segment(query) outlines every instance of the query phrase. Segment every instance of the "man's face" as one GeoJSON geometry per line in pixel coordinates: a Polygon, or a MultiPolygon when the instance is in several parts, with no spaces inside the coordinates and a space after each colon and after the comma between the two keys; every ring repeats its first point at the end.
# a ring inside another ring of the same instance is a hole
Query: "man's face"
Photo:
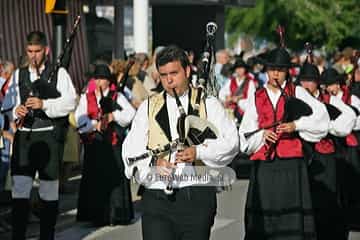
{"type": "Polygon", "coordinates": [[[274,87],[278,87],[278,83],[281,86],[285,80],[288,70],[287,68],[272,67],[268,67],[267,70],[268,75],[269,79],[268,83],[274,87]]]}
{"type": "Polygon", "coordinates": [[[219,57],[218,62],[221,64],[225,64],[229,62],[230,58],[228,54],[224,52],[220,54],[219,57]]]}
{"type": "Polygon", "coordinates": [[[316,94],[318,86],[316,82],[311,80],[312,79],[302,79],[300,82],[301,86],[309,91],[312,95],[316,94]]]}
{"type": "Polygon", "coordinates": [[[159,71],[161,83],[168,94],[173,95],[173,89],[175,89],[178,95],[182,95],[188,88],[188,84],[189,84],[188,78],[190,75],[190,67],[188,66],[184,69],[181,64],[180,61],[173,61],[159,67],[158,71],[159,71]]]}
{"type": "Polygon", "coordinates": [[[332,84],[326,86],[326,91],[330,94],[336,96],[340,90],[340,84],[336,83],[332,84]]]}
{"type": "Polygon", "coordinates": [[[35,63],[39,66],[42,64],[45,59],[45,57],[48,53],[49,51],[48,47],[40,45],[28,45],[26,49],[27,53],[27,56],[30,62],[31,67],[35,67],[35,63]]]}

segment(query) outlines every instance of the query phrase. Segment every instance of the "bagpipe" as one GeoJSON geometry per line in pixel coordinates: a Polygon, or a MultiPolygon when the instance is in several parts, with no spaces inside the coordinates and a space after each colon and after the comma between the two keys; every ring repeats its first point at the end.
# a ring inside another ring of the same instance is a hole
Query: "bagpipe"
{"type": "MultiPolygon", "coordinates": [[[[217,29],[217,25],[213,22],[209,22],[206,26],[206,44],[203,55],[202,60],[202,68],[200,68],[199,74],[200,74],[193,114],[187,115],[184,119],[183,129],[178,129],[178,132],[182,131],[187,140],[190,145],[197,145],[203,143],[207,139],[213,139],[217,138],[218,131],[214,125],[208,121],[199,117],[201,100],[205,101],[206,97],[209,95],[217,96],[216,82],[214,76],[213,70],[212,70],[214,61],[215,51],[214,40],[215,42],[215,34],[217,29]]],[[[178,109],[182,108],[181,103],[176,94],[178,109]]]]}
{"type": "MultiPolygon", "coordinates": [[[[215,54],[215,34],[217,30],[217,24],[213,22],[209,22],[206,26],[206,41],[203,53],[202,54],[201,60],[198,67],[199,76],[198,81],[198,87],[207,95],[217,96],[219,88],[216,81],[214,72],[215,54]]],[[[200,96],[201,98],[201,93],[200,96]]]]}
{"type": "Polygon", "coordinates": [[[54,84],[58,71],[62,67],[68,69],[70,62],[73,45],[73,42],[79,26],[81,17],[78,15],[75,20],[72,30],[65,42],[63,49],[52,68],[45,81],[34,81],[32,89],[36,92],[44,99],[52,98],[56,98],[61,95],[56,88],[56,84],[54,84]]]}
{"type": "MultiPolygon", "coordinates": [[[[276,79],[276,83],[281,92],[281,97],[282,95],[285,99],[284,109],[284,113],[282,117],[278,122],[279,123],[275,126],[282,124],[280,123],[285,123],[292,122],[301,118],[302,117],[311,115],[313,112],[311,107],[301,99],[295,97],[295,92],[290,95],[286,93],[284,89],[280,86],[279,82],[276,79]]],[[[266,153],[269,158],[271,154],[275,149],[277,143],[270,143],[268,149],[266,153]]]]}
{"type": "MultiPolygon", "coordinates": [[[[99,103],[100,107],[97,113],[96,119],[100,124],[100,128],[96,131],[88,132],[80,134],[81,140],[82,138],[83,143],[92,143],[96,139],[110,140],[113,146],[119,142],[123,141],[117,138],[123,138],[125,135],[126,128],[120,126],[114,121],[110,121],[109,115],[113,112],[117,110],[121,111],[123,109],[117,102],[117,95],[116,91],[112,91],[110,90],[107,96],[105,96],[101,87],[99,89],[100,94],[100,98],[99,103]]],[[[85,122],[76,128],[77,131],[86,126],[88,124],[85,122]]]]}

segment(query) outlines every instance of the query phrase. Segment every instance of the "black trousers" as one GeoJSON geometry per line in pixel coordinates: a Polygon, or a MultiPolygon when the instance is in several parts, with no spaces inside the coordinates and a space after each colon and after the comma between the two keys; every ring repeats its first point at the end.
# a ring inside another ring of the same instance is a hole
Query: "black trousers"
{"type": "Polygon", "coordinates": [[[210,236],[210,231],[213,224],[216,212],[216,196],[215,189],[208,187],[187,187],[175,191],[174,195],[169,196],[164,194],[162,190],[145,190],[141,206],[143,212],[142,221],[142,230],[143,240],[198,240],[208,240],[210,236]]]}

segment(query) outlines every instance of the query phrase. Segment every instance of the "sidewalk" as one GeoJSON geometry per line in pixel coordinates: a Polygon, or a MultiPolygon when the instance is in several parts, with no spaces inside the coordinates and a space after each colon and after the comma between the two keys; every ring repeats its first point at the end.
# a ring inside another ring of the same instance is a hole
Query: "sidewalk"
{"type": "MultiPolygon", "coordinates": [[[[65,229],[75,222],[76,213],[72,215],[72,211],[77,208],[77,199],[78,191],[80,180],[80,175],[77,176],[69,179],[68,183],[71,189],[71,193],[64,194],[60,194],[59,209],[60,214],[58,218],[58,222],[56,226],[56,231],[60,231],[65,229]]],[[[39,220],[33,213],[30,217],[27,233],[27,237],[30,239],[39,236],[39,220]]],[[[11,222],[11,203],[4,204],[0,204],[0,220],[4,221],[10,224],[11,222]]],[[[7,231],[0,231],[0,240],[11,240],[11,229],[7,229],[7,231]]],[[[38,187],[35,181],[34,186],[32,193],[32,199],[36,199],[36,196],[38,187]]],[[[0,225],[1,228],[1,222],[0,225]]]]}

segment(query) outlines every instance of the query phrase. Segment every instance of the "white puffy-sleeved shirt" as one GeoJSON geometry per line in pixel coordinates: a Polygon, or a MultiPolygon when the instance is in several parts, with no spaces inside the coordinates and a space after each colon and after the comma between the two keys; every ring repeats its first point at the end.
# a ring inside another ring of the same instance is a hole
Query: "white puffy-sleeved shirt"
{"type": "MultiPolygon", "coordinates": [[[[75,111],[75,117],[77,124],[79,128],[79,132],[82,133],[96,131],[95,127],[98,121],[94,119],[90,119],[88,115],[88,106],[86,93],[81,95],[79,103],[75,111]]],[[[122,108],[121,110],[117,109],[113,112],[114,121],[120,125],[120,126],[125,127],[129,125],[135,115],[135,110],[125,97],[120,93],[118,93],[116,101],[118,105],[122,108]]],[[[100,104],[101,96],[96,95],[97,103],[100,109],[100,104]]],[[[108,94],[110,89],[106,89],[103,93],[106,97],[108,94]]]]}
{"type": "MultiPolygon", "coordinates": [[[[207,118],[217,129],[219,134],[217,139],[207,139],[201,144],[196,146],[196,158],[200,160],[206,165],[212,167],[221,167],[225,166],[231,162],[238,152],[238,137],[235,124],[229,119],[221,103],[214,97],[209,97],[205,99],[207,118]]],[[[140,105],[133,121],[132,126],[123,144],[122,151],[122,155],[125,167],[125,175],[129,178],[133,175],[128,165],[127,160],[130,157],[134,157],[142,155],[147,151],[148,139],[148,99],[140,105]]],[[[176,129],[177,120],[180,114],[174,97],[166,93],[166,101],[170,127],[171,136],[173,141],[179,137],[176,129]]],[[[147,187],[154,189],[164,189],[165,187],[164,182],[156,182],[147,187]]],[[[181,96],[179,96],[182,106],[188,106],[188,91],[181,96]]],[[[181,174],[181,166],[191,166],[191,163],[182,163],[176,165],[178,166],[176,174],[181,174]]],[[[194,184],[190,181],[178,184],[180,188],[194,184]]],[[[176,153],[177,152],[171,153],[170,162],[174,162],[176,153]]],[[[140,172],[145,171],[148,166],[146,163],[142,169],[138,169],[140,172]]],[[[187,112],[187,108],[183,109],[187,112]]],[[[147,161],[148,159],[139,161],[147,161]]]]}
{"type": "MultiPolygon", "coordinates": [[[[308,116],[304,116],[294,121],[296,127],[295,131],[298,132],[300,137],[309,142],[317,142],[327,135],[329,127],[329,123],[330,119],[326,109],[325,105],[309,94],[307,90],[299,86],[296,86],[295,91],[295,97],[299,98],[309,105],[312,109],[312,114],[308,116]]],[[[245,139],[244,134],[258,129],[258,116],[255,103],[255,93],[251,96],[249,96],[249,106],[245,113],[239,128],[240,144],[240,151],[250,155],[259,150],[265,143],[264,134],[264,129],[245,139]]],[[[272,104],[275,107],[281,95],[280,90],[274,92],[269,89],[268,85],[264,85],[265,88],[272,104]]],[[[284,87],[286,82],[281,86],[284,87]]]]}
{"type": "MultiPolygon", "coordinates": [[[[351,106],[355,107],[360,113],[360,100],[357,96],[353,95],[351,95],[351,106]]],[[[354,125],[353,130],[360,130],[360,115],[358,115],[357,117],[356,115],[356,120],[354,125]]],[[[341,100],[342,100],[343,94],[344,94],[342,90],[340,90],[335,97],[341,100]]]]}
{"type": "Polygon", "coordinates": [[[354,111],[346,104],[339,98],[335,96],[330,96],[330,101],[329,103],[334,106],[341,111],[341,114],[334,120],[330,120],[329,129],[329,133],[335,136],[340,137],[344,137],[351,133],[351,132],[355,125],[356,121],[356,115],[354,111]]]}
{"type": "MultiPolygon", "coordinates": [[[[57,83],[56,87],[59,92],[61,96],[57,98],[43,100],[43,107],[42,109],[49,118],[54,118],[63,117],[67,115],[76,108],[76,92],[70,77],[66,70],[63,68],[59,68],[57,78],[57,83]]],[[[13,105],[14,107],[12,111],[13,118],[15,121],[18,117],[15,113],[16,107],[20,105],[19,80],[19,69],[17,69],[14,75],[14,78],[12,82],[12,86],[9,86],[9,100],[13,105]]],[[[28,68],[30,75],[30,81],[33,82],[37,79],[37,74],[35,69],[30,67],[28,68]]],[[[53,125],[49,127],[34,129],[31,131],[40,131],[49,130],[53,129],[53,125]]],[[[24,127],[19,129],[21,131],[27,131],[31,130],[24,127]]],[[[44,64],[40,68],[40,72],[44,70],[44,64]]]]}

